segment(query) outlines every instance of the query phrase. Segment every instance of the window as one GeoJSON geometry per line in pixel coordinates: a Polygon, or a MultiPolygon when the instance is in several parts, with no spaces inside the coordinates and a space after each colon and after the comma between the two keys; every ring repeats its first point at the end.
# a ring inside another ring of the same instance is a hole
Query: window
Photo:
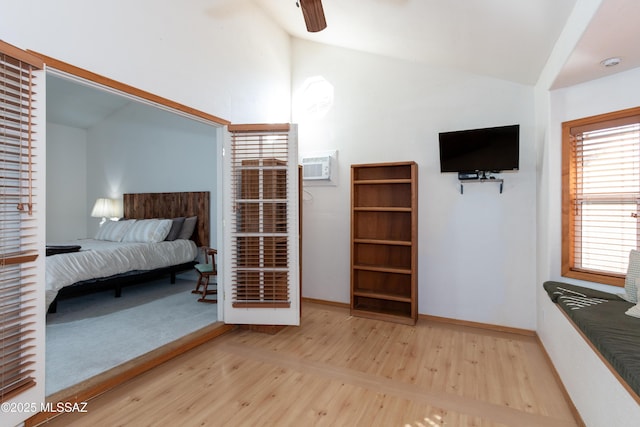
{"type": "Polygon", "coordinates": [[[33,122],[35,109],[32,97],[35,84],[35,72],[43,67],[41,62],[16,48],[0,41],[0,402],[6,402],[35,386],[36,378],[34,372],[37,344],[35,326],[36,306],[34,294],[37,284],[35,261],[38,255],[37,235],[38,231],[36,216],[42,207],[35,202],[37,188],[34,184],[35,180],[38,151],[34,141],[33,122]]]}
{"type": "Polygon", "coordinates": [[[640,247],[640,230],[638,219],[640,212],[640,107],[563,123],[562,272],[563,276],[624,287],[629,251],[640,247]]]}

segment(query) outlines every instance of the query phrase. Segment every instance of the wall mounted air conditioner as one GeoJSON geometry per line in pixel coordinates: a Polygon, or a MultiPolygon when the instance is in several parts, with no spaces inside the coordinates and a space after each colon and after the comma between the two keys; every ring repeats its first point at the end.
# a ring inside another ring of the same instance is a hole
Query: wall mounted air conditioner
{"type": "Polygon", "coordinates": [[[303,180],[331,180],[331,156],[318,156],[316,157],[310,157],[302,158],[303,176],[303,180]]]}

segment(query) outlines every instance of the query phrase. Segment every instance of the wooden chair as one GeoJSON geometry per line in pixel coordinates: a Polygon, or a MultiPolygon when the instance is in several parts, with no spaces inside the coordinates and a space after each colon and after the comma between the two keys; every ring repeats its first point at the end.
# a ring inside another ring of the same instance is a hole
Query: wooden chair
{"type": "Polygon", "coordinates": [[[192,293],[202,295],[198,300],[199,302],[216,303],[217,301],[217,271],[216,260],[217,250],[212,248],[203,247],[204,263],[196,264],[194,267],[199,275],[196,286],[192,293]],[[216,286],[216,289],[209,289],[208,287],[212,276],[214,278],[212,284],[216,286]],[[207,298],[208,295],[216,295],[216,297],[211,298],[207,298]]]}

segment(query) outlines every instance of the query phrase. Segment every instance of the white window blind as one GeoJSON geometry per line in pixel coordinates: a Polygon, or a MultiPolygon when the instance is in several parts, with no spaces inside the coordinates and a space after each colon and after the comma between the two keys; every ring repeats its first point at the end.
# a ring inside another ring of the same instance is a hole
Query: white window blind
{"type": "Polygon", "coordinates": [[[32,367],[35,362],[34,327],[35,307],[34,296],[36,285],[34,277],[35,264],[38,252],[36,237],[36,214],[39,208],[34,203],[34,177],[37,155],[33,132],[34,107],[32,98],[35,86],[34,71],[43,68],[41,63],[18,49],[0,41],[0,402],[5,402],[36,385],[32,367]]]}
{"type": "Polygon", "coordinates": [[[573,179],[570,190],[572,195],[571,211],[573,228],[572,245],[573,269],[605,274],[622,275],[626,273],[629,251],[638,247],[639,232],[638,221],[640,190],[640,116],[631,116],[587,124],[570,129],[571,140],[573,179]]]}
{"type": "Polygon", "coordinates": [[[290,255],[291,239],[297,239],[297,230],[292,230],[290,216],[298,213],[292,211],[288,195],[288,188],[291,183],[289,159],[289,127],[283,129],[240,127],[230,126],[232,146],[231,159],[231,171],[233,215],[231,219],[231,252],[232,306],[252,308],[287,308],[291,306],[290,286],[292,282],[291,259],[290,255]]]}

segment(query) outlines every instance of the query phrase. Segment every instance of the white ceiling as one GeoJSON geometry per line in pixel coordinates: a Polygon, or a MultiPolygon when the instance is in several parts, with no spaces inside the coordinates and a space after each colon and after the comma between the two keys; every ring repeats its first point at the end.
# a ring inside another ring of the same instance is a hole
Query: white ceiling
{"type": "Polygon", "coordinates": [[[296,8],[295,1],[279,0],[254,0],[290,33],[297,37],[337,46],[399,58],[461,69],[476,73],[527,84],[535,84],[540,73],[573,7],[576,0],[322,0],[328,28],[316,34],[307,34],[300,10],[296,8]]]}
{"type": "MultiPolygon", "coordinates": [[[[318,33],[308,33],[295,0],[253,0],[289,33],[296,37],[336,46],[398,58],[456,68],[525,84],[535,84],[574,7],[588,2],[572,0],[322,0],[328,28],[318,33]]],[[[567,86],[640,66],[640,0],[603,0],[600,8],[553,87],[567,86]],[[611,56],[622,56],[623,62],[614,69],[606,69],[599,64],[601,60],[611,56]]]]}
{"type": "Polygon", "coordinates": [[[46,74],[46,84],[47,122],[83,129],[88,129],[126,108],[118,119],[122,123],[123,117],[132,117],[131,122],[147,125],[157,129],[165,128],[174,132],[180,132],[208,137],[213,135],[213,127],[210,123],[160,107],[153,103],[82,80],[71,80],[55,72],[51,71],[46,74]]]}
{"type": "MultiPolygon", "coordinates": [[[[457,69],[525,84],[535,84],[574,7],[580,7],[584,0],[322,0],[328,27],[319,33],[307,33],[301,11],[296,5],[296,0],[250,0],[258,5],[277,23],[292,36],[317,42],[381,55],[457,69]]],[[[569,86],[640,66],[640,0],[604,0],[554,83],[553,88],[569,86]],[[599,64],[601,60],[613,56],[622,57],[622,64],[607,69],[599,64]]],[[[64,79],[51,77],[47,81],[47,116],[52,122],[86,129],[131,101],[113,94],[69,82],[64,79]]],[[[235,7],[245,7],[236,0],[209,0],[224,3],[233,1],[235,7]]]]}
{"type": "Polygon", "coordinates": [[[585,82],[609,75],[640,67],[640,0],[603,0],[598,10],[553,85],[554,89],[585,82]],[[619,65],[609,68],[602,66],[600,62],[609,57],[618,57],[623,60],[619,65]]]}
{"type": "Polygon", "coordinates": [[[47,121],[67,126],[83,129],[87,129],[132,102],[128,98],[71,81],[65,78],[54,76],[48,73],[46,84],[47,121]]]}

